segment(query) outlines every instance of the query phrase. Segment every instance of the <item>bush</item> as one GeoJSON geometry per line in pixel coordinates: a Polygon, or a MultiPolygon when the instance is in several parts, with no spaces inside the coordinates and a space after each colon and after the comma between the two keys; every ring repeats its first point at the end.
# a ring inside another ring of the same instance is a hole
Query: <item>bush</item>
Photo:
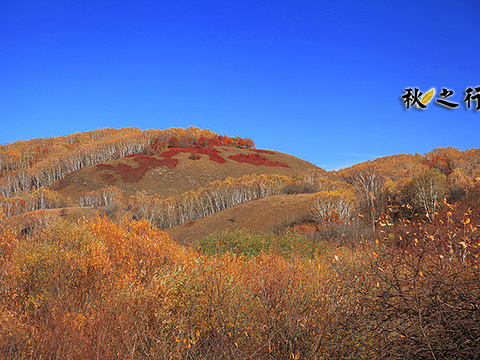
{"type": "Polygon", "coordinates": [[[407,187],[408,198],[418,211],[422,211],[431,222],[435,219],[437,208],[447,194],[447,177],[436,168],[433,168],[414,177],[407,187]]]}
{"type": "Polygon", "coordinates": [[[286,257],[298,256],[308,258],[312,258],[321,251],[323,244],[314,242],[307,237],[296,233],[285,233],[281,234],[265,233],[249,231],[245,230],[227,231],[204,237],[196,245],[197,249],[212,256],[231,253],[248,257],[252,256],[256,256],[261,253],[268,253],[272,252],[280,255],[286,257]]]}
{"type": "Polygon", "coordinates": [[[296,194],[305,194],[314,193],[318,191],[319,190],[317,186],[313,184],[303,182],[301,183],[294,183],[286,185],[281,191],[282,193],[287,195],[296,194]]]}
{"type": "Polygon", "coordinates": [[[480,254],[480,249],[478,245],[479,231],[476,226],[471,226],[471,219],[468,211],[458,225],[449,216],[431,228],[419,222],[405,222],[394,231],[385,231],[384,244],[370,249],[372,260],[371,268],[364,274],[369,281],[359,298],[367,311],[364,320],[364,327],[358,332],[366,334],[370,333],[377,357],[398,359],[411,358],[418,359],[422,358],[444,359],[448,358],[467,359],[480,358],[480,280],[478,258],[480,254]]]}

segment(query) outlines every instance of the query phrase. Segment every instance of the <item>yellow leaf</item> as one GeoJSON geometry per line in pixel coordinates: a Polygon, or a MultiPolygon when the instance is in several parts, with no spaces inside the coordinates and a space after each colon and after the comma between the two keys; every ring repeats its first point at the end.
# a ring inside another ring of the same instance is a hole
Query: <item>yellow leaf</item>
{"type": "Polygon", "coordinates": [[[435,92],[435,88],[433,88],[426,92],[421,99],[421,103],[423,104],[427,104],[432,98],[435,92]]]}

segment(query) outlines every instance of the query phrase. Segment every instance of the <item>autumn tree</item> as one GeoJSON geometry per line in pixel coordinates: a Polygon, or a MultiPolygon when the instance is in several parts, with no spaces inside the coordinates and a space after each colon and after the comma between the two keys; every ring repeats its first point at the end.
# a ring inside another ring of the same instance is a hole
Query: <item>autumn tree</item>
{"type": "Polygon", "coordinates": [[[168,147],[171,148],[175,148],[179,147],[179,139],[176,137],[171,137],[168,141],[168,147]]]}
{"type": "Polygon", "coordinates": [[[437,209],[440,202],[447,194],[447,177],[443,174],[436,167],[420,174],[412,179],[407,189],[410,199],[417,209],[425,211],[425,215],[430,221],[434,220],[437,209]]]}
{"type": "Polygon", "coordinates": [[[328,238],[333,239],[337,238],[339,236],[343,236],[350,221],[354,215],[358,205],[356,197],[354,193],[351,189],[343,189],[342,188],[332,191],[321,191],[317,193],[309,216],[316,222],[320,224],[323,232],[328,238]]]}
{"type": "Polygon", "coordinates": [[[347,221],[352,217],[357,206],[357,201],[355,195],[351,190],[340,189],[333,191],[320,191],[315,198],[311,213],[311,217],[320,224],[324,224],[330,222],[341,222],[343,223],[347,221]]]}
{"type": "Polygon", "coordinates": [[[449,186],[450,191],[450,195],[453,199],[457,199],[467,193],[474,185],[474,181],[473,177],[469,175],[466,169],[462,167],[456,167],[452,172],[447,179],[449,186]]]}
{"type": "Polygon", "coordinates": [[[367,213],[370,218],[372,230],[375,231],[375,222],[382,204],[382,189],[385,182],[385,179],[375,167],[368,167],[358,171],[350,177],[349,182],[354,185],[360,194],[366,206],[367,213]]]}
{"type": "Polygon", "coordinates": [[[244,140],[245,144],[245,147],[248,148],[254,148],[255,146],[255,144],[253,140],[249,138],[245,138],[244,140]]]}
{"type": "Polygon", "coordinates": [[[196,145],[201,148],[205,148],[208,147],[208,139],[203,136],[201,137],[197,140],[196,145]]]}
{"type": "Polygon", "coordinates": [[[114,186],[109,186],[105,188],[104,188],[99,191],[99,193],[101,197],[103,205],[108,206],[112,205],[121,201],[122,197],[122,193],[121,190],[114,186]]]}

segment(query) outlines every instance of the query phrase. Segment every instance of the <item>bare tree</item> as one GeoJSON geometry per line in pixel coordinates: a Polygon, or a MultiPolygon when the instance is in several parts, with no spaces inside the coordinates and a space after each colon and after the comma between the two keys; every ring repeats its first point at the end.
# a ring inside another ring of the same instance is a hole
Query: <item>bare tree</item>
{"type": "Polygon", "coordinates": [[[434,220],[439,201],[440,201],[447,195],[447,181],[446,176],[437,169],[431,169],[420,174],[413,179],[409,185],[409,189],[410,197],[414,205],[425,211],[426,216],[430,221],[434,220]]]}
{"type": "Polygon", "coordinates": [[[367,212],[370,214],[372,230],[375,231],[375,222],[378,210],[378,206],[381,202],[381,191],[384,184],[385,180],[374,167],[369,167],[358,172],[350,178],[350,183],[354,185],[363,197],[367,208],[367,212]]]}

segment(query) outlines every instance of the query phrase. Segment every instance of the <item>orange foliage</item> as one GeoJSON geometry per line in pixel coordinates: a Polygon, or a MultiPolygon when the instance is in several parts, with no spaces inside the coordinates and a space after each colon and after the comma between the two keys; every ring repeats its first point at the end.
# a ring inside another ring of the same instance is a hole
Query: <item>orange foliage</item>
{"type": "Polygon", "coordinates": [[[180,143],[178,139],[179,138],[173,137],[171,137],[168,141],[168,147],[171,148],[178,148],[180,143]]]}
{"type": "MultiPolygon", "coordinates": [[[[209,256],[171,241],[167,234],[142,221],[112,222],[100,217],[75,224],[58,221],[31,235],[17,239],[0,213],[0,290],[0,358],[80,358],[84,359],[145,358],[249,358],[253,359],[376,358],[475,358],[478,353],[479,290],[478,269],[480,219],[477,194],[470,194],[471,204],[450,205],[431,223],[424,224],[420,218],[395,222],[384,214],[379,221],[377,242],[356,242],[354,248],[313,240],[317,246],[315,253],[305,259],[292,249],[289,257],[273,250],[246,257],[229,253],[209,256]]],[[[297,231],[309,234],[314,226],[295,226],[297,231]]],[[[310,240],[295,234],[298,246],[310,240]]]]}
{"type": "Polygon", "coordinates": [[[298,264],[276,254],[261,254],[249,261],[232,255],[212,258],[171,242],[166,234],[153,228],[146,222],[124,222],[120,224],[98,218],[76,225],[58,222],[25,241],[21,240],[6,263],[10,271],[0,281],[8,281],[8,292],[0,293],[2,311],[0,356],[23,358],[35,357],[50,358],[142,358],[147,354],[152,357],[219,357],[223,354],[234,358],[246,353],[249,358],[262,359],[272,353],[283,359],[293,354],[300,358],[310,358],[317,352],[310,347],[335,329],[330,314],[340,307],[333,297],[327,301],[321,300],[337,292],[337,281],[327,281],[329,269],[308,263],[298,264]]]}

